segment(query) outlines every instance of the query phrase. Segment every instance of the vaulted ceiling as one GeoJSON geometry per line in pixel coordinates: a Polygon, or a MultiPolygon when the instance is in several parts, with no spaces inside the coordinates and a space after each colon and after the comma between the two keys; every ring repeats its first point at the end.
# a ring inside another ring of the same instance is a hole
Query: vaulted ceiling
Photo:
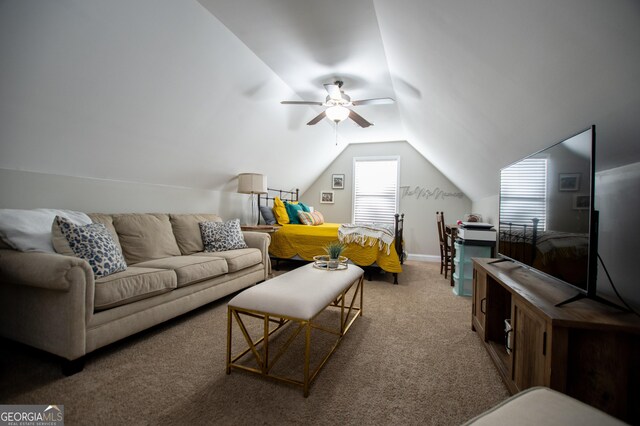
{"type": "MultiPolygon", "coordinates": [[[[364,130],[347,121],[337,126],[340,137],[347,142],[407,140],[474,200],[497,193],[497,169],[596,123],[598,132],[598,168],[605,169],[640,160],[636,122],[640,114],[640,3],[633,0],[608,2],[600,0],[510,0],[488,1],[450,0],[328,0],[321,2],[303,2],[295,0],[198,0],[304,100],[322,100],[325,94],[321,84],[343,79],[345,91],[354,99],[388,96],[397,99],[396,105],[362,106],[356,110],[376,125],[364,130]]],[[[309,119],[318,113],[310,108],[302,120],[309,119]]]]}
{"type": "Polygon", "coordinates": [[[640,112],[640,2],[634,0],[326,0],[319,2],[292,0],[165,0],[57,1],[23,0],[0,2],[0,167],[49,173],[235,191],[235,176],[242,172],[266,173],[271,186],[308,188],[348,143],[406,140],[474,201],[497,193],[499,168],[596,123],[598,131],[598,168],[605,169],[640,160],[637,123],[640,112]],[[363,130],[347,119],[336,127],[327,119],[313,127],[304,124],[321,111],[320,107],[281,105],[280,100],[324,100],[323,83],[344,80],[344,91],[354,99],[392,97],[396,104],[359,106],[355,110],[376,125],[363,130]]]}

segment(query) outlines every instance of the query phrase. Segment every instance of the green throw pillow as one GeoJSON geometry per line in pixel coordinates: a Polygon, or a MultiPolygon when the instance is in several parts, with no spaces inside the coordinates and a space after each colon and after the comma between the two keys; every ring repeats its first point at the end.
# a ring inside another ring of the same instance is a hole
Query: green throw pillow
{"type": "Polygon", "coordinates": [[[298,212],[300,211],[304,211],[301,205],[299,204],[294,204],[287,202],[285,202],[285,207],[291,224],[300,224],[300,222],[298,216],[298,212]]]}
{"type": "Polygon", "coordinates": [[[310,208],[303,203],[301,202],[299,202],[298,205],[300,205],[302,207],[302,211],[306,212],[310,212],[311,211],[310,208]]]}

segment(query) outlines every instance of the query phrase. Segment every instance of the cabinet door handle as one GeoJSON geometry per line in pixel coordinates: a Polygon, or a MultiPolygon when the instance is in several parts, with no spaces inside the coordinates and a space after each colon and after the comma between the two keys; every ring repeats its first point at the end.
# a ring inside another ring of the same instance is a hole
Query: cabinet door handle
{"type": "Polygon", "coordinates": [[[480,309],[483,314],[486,314],[486,298],[482,298],[480,302],[480,309]]]}
{"type": "Polygon", "coordinates": [[[543,341],[542,354],[543,356],[546,355],[547,338],[547,331],[543,332],[543,341]]]}
{"type": "Polygon", "coordinates": [[[509,344],[509,337],[510,335],[513,331],[513,329],[510,329],[505,335],[505,346],[507,350],[509,353],[512,352],[512,348],[509,344]]]}

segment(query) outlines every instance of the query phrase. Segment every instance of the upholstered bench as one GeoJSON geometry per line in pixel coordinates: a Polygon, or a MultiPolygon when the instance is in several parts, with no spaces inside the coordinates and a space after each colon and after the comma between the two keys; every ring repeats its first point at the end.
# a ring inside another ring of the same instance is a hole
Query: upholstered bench
{"type": "Polygon", "coordinates": [[[534,387],[525,390],[515,395],[477,417],[467,422],[463,426],[601,426],[623,426],[625,423],[597,409],[559,392],[543,387],[534,387]]]}
{"type": "Polygon", "coordinates": [[[302,386],[304,397],[308,396],[310,384],[336,348],[357,317],[362,316],[363,298],[363,269],[354,265],[349,265],[347,269],[331,271],[317,269],[311,263],[248,289],[234,297],[228,304],[227,343],[227,360],[226,371],[228,375],[233,368],[248,371],[278,380],[302,386]],[[292,341],[300,332],[304,332],[305,343],[304,348],[303,380],[297,380],[273,374],[272,368],[290,346],[292,341]],[[310,373],[311,341],[311,332],[312,328],[336,334],[339,338],[314,371],[310,373]],[[269,337],[289,323],[297,323],[298,327],[287,342],[272,359],[269,353],[269,337]],[[314,319],[327,307],[340,308],[340,323],[338,331],[328,330],[313,323],[314,319]],[[232,331],[234,318],[249,346],[237,356],[232,357],[232,331]],[[244,321],[249,318],[258,318],[263,325],[261,336],[254,340],[248,331],[244,321]],[[244,356],[252,353],[259,368],[253,368],[239,362],[244,356]],[[270,331],[270,325],[275,326],[270,331]]]}

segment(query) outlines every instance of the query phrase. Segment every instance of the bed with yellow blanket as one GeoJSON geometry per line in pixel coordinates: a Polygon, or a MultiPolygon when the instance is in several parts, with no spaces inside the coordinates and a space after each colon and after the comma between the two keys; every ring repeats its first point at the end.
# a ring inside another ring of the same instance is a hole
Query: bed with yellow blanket
{"type": "MultiPolygon", "coordinates": [[[[313,261],[314,256],[325,254],[324,248],[330,243],[339,240],[339,230],[342,224],[332,223],[323,223],[319,225],[312,226],[301,224],[282,224],[277,231],[271,234],[271,242],[269,250],[270,256],[276,261],[283,259],[294,259],[308,261],[313,261]]],[[[346,248],[342,255],[347,257],[354,264],[365,267],[377,267],[394,275],[394,284],[397,284],[397,274],[402,272],[402,234],[404,215],[396,214],[394,226],[389,230],[393,242],[386,244],[373,237],[351,238],[345,243],[346,248]]],[[[297,200],[297,193],[295,193],[294,199],[297,200]]]]}
{"type": "MultiPolygon", "coordinates": [[[[271,235],[272,239],[269,251],[272,256],[283,259],[293,258],[297,256],[303,260],[312,261],[314,256],[325,254],[323,248],[329,243],[338,239],[338,229],[341,224],[331,223],[325,223],[321,225],[313,226],[285,224],[276,232],[271,235]]],[[[355,264],[362,266],[367,266],[375,264],[387,272],[396,273],[402,272],[402,266],[394,245],[390,246],[388,255],[386,250],[381,250],[377,244],[363,246],[357,243],[348,243],[343,254],[355,264]]]]}

